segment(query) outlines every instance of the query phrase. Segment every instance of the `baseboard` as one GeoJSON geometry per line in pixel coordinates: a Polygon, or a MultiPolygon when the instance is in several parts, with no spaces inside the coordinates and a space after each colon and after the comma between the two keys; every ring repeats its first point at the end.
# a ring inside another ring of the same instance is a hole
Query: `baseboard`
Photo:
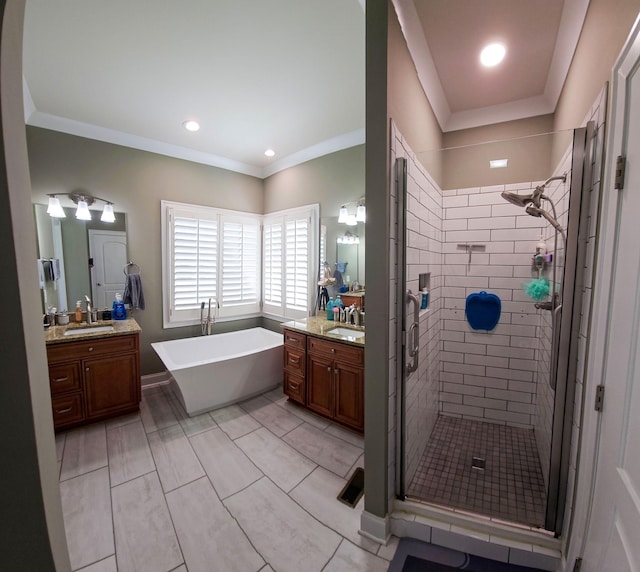
{"type": "Polygon", "coordinates": [[[364,510],[361,515],[361,527],[359,531],[359,534],[373,541],[386,546],[391,534],[389,518],[388,515],[384,517],[379,517],[364,510]]]}
{"type": "Polygon", "coordinates": [[[141,382],[142,388],[146,388],[154,386],[168,383],[172,378],[171,374],[167,371],[158,373],[141,376],[141,382]]]}

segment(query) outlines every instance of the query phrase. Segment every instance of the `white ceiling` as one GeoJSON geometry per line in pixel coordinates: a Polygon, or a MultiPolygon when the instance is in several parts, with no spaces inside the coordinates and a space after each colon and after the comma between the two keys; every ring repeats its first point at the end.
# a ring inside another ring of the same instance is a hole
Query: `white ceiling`
{"type": "MultiPolygon", "coordinates": [[[[195,161],[261,177],[321,155],[363,143],[365,119],[365,39],[364,0],[190,0],[186,2],[159,2],[155,0],[27,0],[24,41],[25,116],[28,124],[195,161]],[[194,134],[183,129],[185,119],[197,119],[203,128],[194,134]],[[277,151],[274,159],[263,156],[268,147],[277,151]]],[[[554,112],[590,0],[393,0],[420,79],[443,132],[554,112]],[[486,42],[498,39],[507,43],[507,57],[502,65],[488,71],[477,64],[478,51],[486,42]]]]}

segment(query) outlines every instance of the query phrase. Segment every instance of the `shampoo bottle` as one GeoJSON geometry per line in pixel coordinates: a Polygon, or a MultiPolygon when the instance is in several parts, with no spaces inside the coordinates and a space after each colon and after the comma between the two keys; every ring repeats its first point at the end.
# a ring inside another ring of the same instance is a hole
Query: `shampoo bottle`
{"type": "Polygon", "coordinates": [[[115,295],[115,299],[113,303],[112,312],[112,318],[116,320],[125,320],[127,316],[126,313],[126,309],[121,296],[118,292],[115,295]]]}

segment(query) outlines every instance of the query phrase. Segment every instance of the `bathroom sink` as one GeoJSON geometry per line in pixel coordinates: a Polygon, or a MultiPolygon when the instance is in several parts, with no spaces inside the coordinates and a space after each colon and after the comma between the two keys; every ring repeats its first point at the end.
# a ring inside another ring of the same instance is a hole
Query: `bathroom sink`
{"type": "Polygon", "coordinates": [[[79,328],[74,328],[68,329],[64,332],[64,336],[84,334],[105,332],[109,332],[114,331],[113,325],[106,325],[102,326],[98,326],[92,327],[91,326],[79,328]]]}
{"type": "Polygon", "coordinates": [[[360,330],[356,330],[348,328],[342,327],[337,327],[333,329],[326,332],[328,335],[337,336],[343,339],[352,340],[361,338],[365,336],[365,332],[360,330]]]}

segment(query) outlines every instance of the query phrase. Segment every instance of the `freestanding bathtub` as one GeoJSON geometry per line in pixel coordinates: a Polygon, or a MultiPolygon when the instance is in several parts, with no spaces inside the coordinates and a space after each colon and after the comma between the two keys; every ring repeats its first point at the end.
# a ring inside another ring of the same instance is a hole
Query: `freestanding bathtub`
{"type": "Polygon", "coordinates": [[[260,328],[254,328],[235,332],[152,343],[151,345],[175,380],[173,390],[190,416],[225,406],[251,397],[273,388],[282,383],[283,371],[283,334],[260,328]]]}

